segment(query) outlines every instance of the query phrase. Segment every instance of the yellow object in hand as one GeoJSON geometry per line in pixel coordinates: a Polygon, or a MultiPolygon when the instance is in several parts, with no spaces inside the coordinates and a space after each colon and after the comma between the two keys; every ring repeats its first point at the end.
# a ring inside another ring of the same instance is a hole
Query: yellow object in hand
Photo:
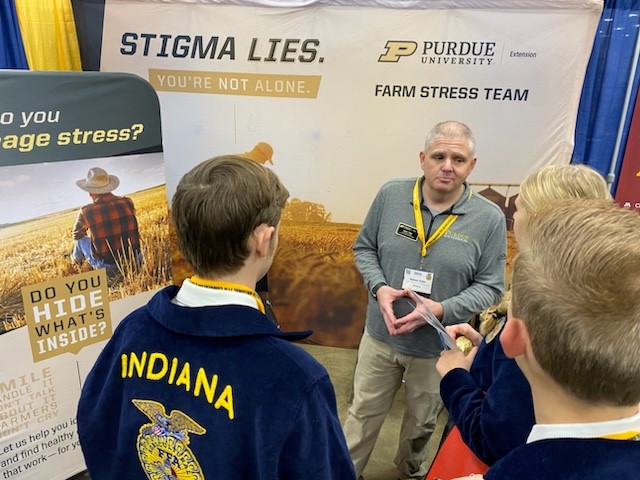
{"type": "Polygon", "coordinates": [[[471,340],[464,336],[460,336],[456,338],[456,344],[461,351],[466,355],[470,352],[473,347],[471,340]]]}

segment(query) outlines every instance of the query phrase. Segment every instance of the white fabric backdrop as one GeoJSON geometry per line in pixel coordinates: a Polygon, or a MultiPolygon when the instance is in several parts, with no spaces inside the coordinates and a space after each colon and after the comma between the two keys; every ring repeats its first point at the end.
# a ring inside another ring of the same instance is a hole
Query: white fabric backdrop
{"type": "Polygon", "coordinates": [[[224,2],[107,0],[101,62],[102,70],[133,72],[153,83],[161,100],[168,195],[172,194],[179,177],[193,165],[216,154],[248,152],[259,141],[273,146],[273,167],[296,198],[323,204],[336,222],[360,223],[378,187],[388,178],[419,175],[418,156],[428,129],[439,120],[454,119],[466,122],[476,133],[478,164],[470,180],[476,183],[518,183],[530,169],[546,164],[568,162],[572,149],[576,113],[584,74],[601,8],[601,1],[528,1],[384,2],[380,1],[338,2],[224,2]],[[305,92],[312,80],[320,84],[316,94],[289,97],[267,96],[277,79],[306,79],[305,92]],[[175,82],[210,81],[209,89],[167,88],[171,73],[175,82]],[[204,47],[214,36],[218,43],[204,55],[195,47],[198,38],[204,47]],[[220,77],[237,82],[238,90],[220,90],[220,77]],[[284,5],[311,5],[306,8],[275,8],[284,5]],[[464,54],[471,45],[482,55],[464,54]],[[262,79],[262,89],[256,89],[256,79],[262,79]]]}

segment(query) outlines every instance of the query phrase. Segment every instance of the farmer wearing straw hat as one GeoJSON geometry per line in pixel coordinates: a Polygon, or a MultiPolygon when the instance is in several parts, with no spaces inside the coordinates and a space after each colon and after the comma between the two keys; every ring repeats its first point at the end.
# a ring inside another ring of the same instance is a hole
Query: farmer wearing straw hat
{"type": "Polygon", "coordinates": [[[87,177],[76,181],[77,186],[88,193],[93,202],[85,205],[78,214],[72,233],[75,244],[71,256],[72,261],[77,264],[82,264],[85,259],[94,269],[105,268],[108,275],[115,276],[127,266],[138,266],[142,260],[138,223],[133,202],[130,198],[117,196],[110,192],[117,188],[120,182],[117,176],[109,175],[103,168],[95,167],[88,170],[87,177]]]}

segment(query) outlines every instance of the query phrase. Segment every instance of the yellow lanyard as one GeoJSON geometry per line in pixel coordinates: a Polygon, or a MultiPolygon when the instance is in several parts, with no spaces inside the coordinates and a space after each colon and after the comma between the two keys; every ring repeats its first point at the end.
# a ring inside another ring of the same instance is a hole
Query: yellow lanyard
{"type": "Polygon", "coordinates": [[[413,192],[413,205],[415,220],[419,238],[422,244],[421,257],[426,256],[428,247],[432,245],[444,235],[460,215],[450,214],[432,235],[425,241],[426,236],[422,219],[420,193],[420,181],[422,177],[419,177],[416,181],[413,192]]]}
{"type": "Polygon", "coordinates": [[[600,438],[615,440],[630,440],[637,439],[640,435],[640,431],[626,431],[628,432],[623,432],[615,434],[607,435],[606,435],[600,438]]]}
{"type": "Polygon", "coordinates": [[[194,284],[203,287],[219,290],[230,291],[247,294],[255,299],[259,310],[265,315],[265,308],[262,300],[255,290],[249,288],[242,285],[229,282],[217,281],[205,279],[193,275],[189,280],[194,284]]]}

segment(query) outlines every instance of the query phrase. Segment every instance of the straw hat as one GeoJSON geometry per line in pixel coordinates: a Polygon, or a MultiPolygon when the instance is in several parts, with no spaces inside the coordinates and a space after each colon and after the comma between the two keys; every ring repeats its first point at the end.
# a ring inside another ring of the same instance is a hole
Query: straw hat
{"type": "Polygon", "coordinates": [[[110,175],[104,170],[98,167],[90,168],[85,179],[80,179],[76,181],[78,187],[90,193],[99,194],[103,194],[108,193],[114,190],[118,187],[120,182],[117,176],[110,175]]]}

